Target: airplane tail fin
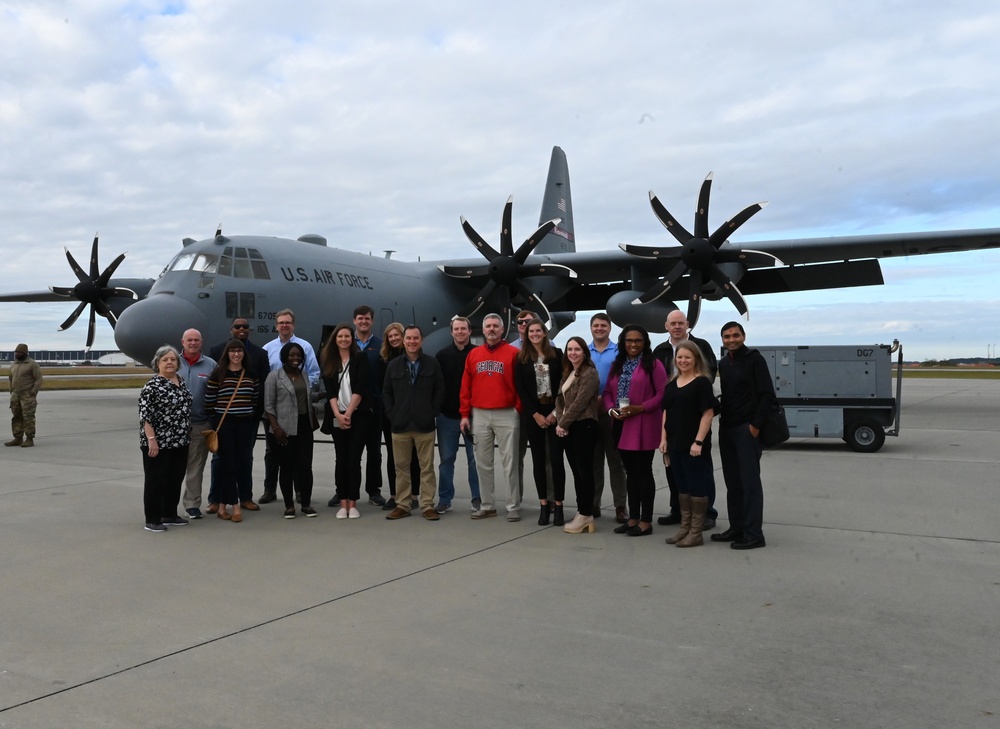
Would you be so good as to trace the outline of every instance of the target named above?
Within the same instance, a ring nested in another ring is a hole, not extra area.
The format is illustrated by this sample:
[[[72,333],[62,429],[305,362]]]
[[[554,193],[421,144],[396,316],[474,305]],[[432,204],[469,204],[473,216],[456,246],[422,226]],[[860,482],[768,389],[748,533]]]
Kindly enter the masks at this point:
[[[564,151],[560,147],[554,146],[552,152],[539,223],[541,224],[557,217],[562,221],[535,247],[534,253],[554,253],[575,252],[575,238],[568,167]]]

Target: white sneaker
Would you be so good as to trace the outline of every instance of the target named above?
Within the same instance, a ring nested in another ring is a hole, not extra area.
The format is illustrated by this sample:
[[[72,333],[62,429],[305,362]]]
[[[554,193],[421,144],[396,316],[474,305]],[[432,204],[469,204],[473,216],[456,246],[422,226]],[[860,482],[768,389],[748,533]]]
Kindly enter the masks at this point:
[[[356,519],[360,518],[361,514],[360,513],[356,508],[352,507],[349,512],[349,518],[352,519]]]
[[[344,519],[348,518],[348,510],[342,507],[338,511],[336,515],[336,519]]]

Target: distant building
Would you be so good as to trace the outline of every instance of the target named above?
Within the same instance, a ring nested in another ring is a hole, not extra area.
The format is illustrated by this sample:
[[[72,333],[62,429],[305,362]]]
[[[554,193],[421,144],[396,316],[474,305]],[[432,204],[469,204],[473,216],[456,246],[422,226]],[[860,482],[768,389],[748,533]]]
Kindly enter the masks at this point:
[[[29,354],[33,359],[41,364],[54,365],[74,365],[87,362],[97,365],[118,366],[126,366],[138,364],[118,350],[92,350],[88,353],[84,350],[36,350],[32,349]],[[0,350],[0,362],[14,360],[14,350]]]

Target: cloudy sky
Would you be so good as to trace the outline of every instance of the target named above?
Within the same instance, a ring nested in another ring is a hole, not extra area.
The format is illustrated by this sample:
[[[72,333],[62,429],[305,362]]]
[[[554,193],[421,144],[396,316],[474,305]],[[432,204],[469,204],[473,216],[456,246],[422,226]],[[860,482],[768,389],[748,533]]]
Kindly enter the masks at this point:
[[[9,293],[75,283],[63,246],[85,264],[94,232],[100,232],[102,266],[127,250],[118,276],[155,277],[187,237],[208,238],[220,222],[226,232],[294,237],[317,232],[339,247],[409,259],[475,255],[457,223],[463,214],[481,231],[496,230],[506,196],[515,195],[514,237],[526,237],[536,224],[551,147],[559,144],[569,157],[578,249],[609,250],[622,242],[661,245],[667,235],[649,210],[650,188],[688,225],[700,181],[713,170],[712,228],[752,201],[771,203],[739,232],[737,240],[999,227],[1000,11],[994,2],[700,2],[502,2],[357,2],[6,0],[0,9],[0,211],[0,291]],[[903,339],[907,358],[984,355],[1000,338],[1000,296],[996,282],[1000,251],[920,257],[885,264],[886,287],[750,298],[749,341],[764,344],[872,343]],[[74,307],[70,304],[0,304],[0,349],[27,340],[34,347],[83,347],[86,320],[64,334],[54,331]],[[707,302],[699,329],[707,337],[735,313],[726,302]],[[96,347],[114,347],[111,327],[101,321]]]

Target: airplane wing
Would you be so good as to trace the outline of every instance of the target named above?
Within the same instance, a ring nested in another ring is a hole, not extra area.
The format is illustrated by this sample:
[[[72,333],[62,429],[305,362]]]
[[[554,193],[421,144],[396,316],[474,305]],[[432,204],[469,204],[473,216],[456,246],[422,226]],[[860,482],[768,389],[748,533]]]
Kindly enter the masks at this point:
[[[0,302],[26,302],[31,303],[54,302],[62,302],[70,299],[73,297],[58,294],[51,291],[32,291],[28,292],[13,293],[0,295]]]
[[[717,249],[686,254],[684,246],[673,244],[651,249],[624,246],[618,251],[535,254],[525,262],[532,267],[559,266],[575,272],[571,285],[551,285],[545,298],[551,311],[607,310],[616,322],[655,323],[658,327],[677,301],[689,300],[688,314],[693,326],[697,320],[701,299],[730,298],[738,309],[745,306],[742,296],[884,284],[879,259],[1000,248],[1000,229],[967,230],[753,241],[741,244],[724,241]],[[542,270],[528,285],[533,290],[544,289]],[[458,268],[462,262],[450,262]]]
[[[769,252],[789,265],[840,260],[844,261],[868,258],[884,258],[992,249],[1000,248],[1000,228],[948,231],[938,231],[855,236],[758,241],[745,244],[746,248]]]
[[[1000,228],[951,231],[752,241],[744,244],[729,243],[727,247],[737,251],[761,251],[772,255],[786,266],[746,265],[747,274],[762,270],[774,271],[812,264],[830,264],[859,261],[866,259],[896,258],[917,255],[995,249],[1000,248]],[[674,265],[672,260],[644,258],[621,251],[600,252],[581,252],[532,256],[528,260],[534,264],[545,262],[567,266],[577,272],[577,283],[586,284],[629,281],[633,267],[655,276],[664,274]],[[662,251],[681,246],[664,246]],[[770,293],[762,288],[753,293]]]

